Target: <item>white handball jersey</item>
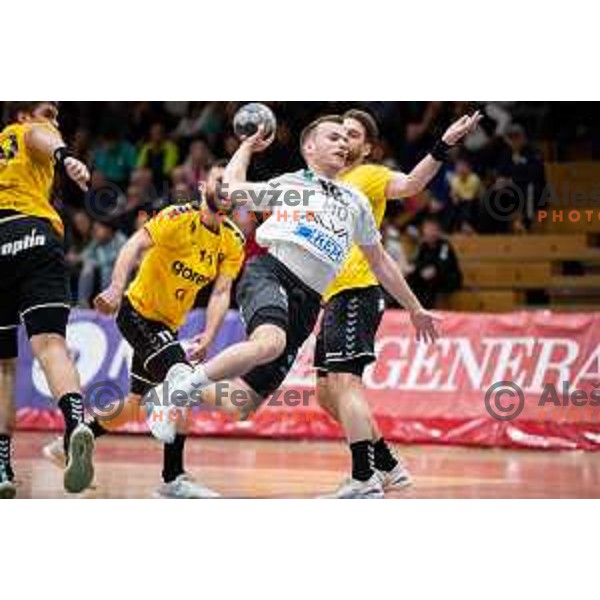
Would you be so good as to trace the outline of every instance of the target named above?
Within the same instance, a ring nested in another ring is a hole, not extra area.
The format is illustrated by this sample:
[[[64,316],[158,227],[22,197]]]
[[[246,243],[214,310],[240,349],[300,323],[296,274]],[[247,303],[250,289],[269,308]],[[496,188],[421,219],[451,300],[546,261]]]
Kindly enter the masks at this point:
[[[273,213],[256,231],[256,240],[259,245],[268,247],[269,251],[312,288],[322,294],[341,268],[353,244],[368,246],[376,244],[381,238],[368,200],[355,188],[315,174],[307,169],[286,174],[267,182],[267,191],[260,202],[258,198],[252,200],[257,210],[267,210]]]

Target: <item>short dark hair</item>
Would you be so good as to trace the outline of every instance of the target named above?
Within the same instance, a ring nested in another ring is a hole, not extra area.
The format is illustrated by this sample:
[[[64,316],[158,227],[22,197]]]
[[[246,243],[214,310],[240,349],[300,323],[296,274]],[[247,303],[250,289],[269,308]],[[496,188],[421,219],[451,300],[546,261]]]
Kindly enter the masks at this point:
[[[366,136],[366,141],[371,142],[377,141],[379,137],[379,128],[373,116],[369,113],[365,111],[357,109],[350,109],[343,114],[343,119],[353,119],[359,122],[365,130]]]
[[[309,123],[302,131],[300,135],[300,147],[303,148],[305,143],[308,138],[316,129],[320,125],[324,123],[334,123],[342,125],[343,123],[343,117],[339,115],[330,114],[332,115],[325,115],[318,118]]]
[[[18,116],[20,112],[31,113],[41,104],[50,104],[58,108],[58,102],[50,101],[9,101],[5,102],[3,120],[7,124],[15,123],[18,119]]]

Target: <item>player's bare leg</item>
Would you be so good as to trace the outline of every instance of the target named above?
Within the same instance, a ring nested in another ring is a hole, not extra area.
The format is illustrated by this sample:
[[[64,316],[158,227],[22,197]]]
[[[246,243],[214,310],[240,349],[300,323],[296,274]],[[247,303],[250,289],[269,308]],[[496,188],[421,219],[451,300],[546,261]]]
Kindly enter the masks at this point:
[[[322,373],[317,373],[317,398],[319,406],[326,412],[328,413],[331,418],[338,422],[340,421],[339,413],[337,409],[337,406],[329,390],[327,375]]]
[[[156,496],[166,498],[216,498],[220,495],[202,484],[193,481],[183,468],[184,442],[188,434],[189,424],[182,420],[177,425],[177,434],[173,444],[164,444],[163,457],[163,482],[156,492]],[[121,408],[117,403],[114,408],[114,414],[103,415],[102,419],[95,418],[87,424],[96,439],[110,433],[117,432],[125,425],[132,422],[144,423],[146,419],[146,410],[141,402],[142,396],[138,394],[130,393],[125,400]],[[63,438],[59,437],[54,440],[43,448],[43,455],[58,466],[64,466],[65,458]]]
[[[384,489],[399,489],[410,485],[411,481],[408,471],[384,440],[372,414],[365,395],[362,379],[358,376],[350,373],[330,373],[325,377],[318,377],[318,403],[343,427],[352,455],[352,479],[359,481],[368,479],[375,471],[382,481]]]
[[[79,377],[68,351],[65,338],[61,335],[49,333],[45,334],[33,335],[30,339],[33,355],[38,360],[47,380],[51,394],[57,401],[65,420],[65,451],[67,458],[64,474],[64,488],[71,493],[78,493],[89,487],[92,482],[94,474],[93,462],[94,436],[83,420],[83,399],[80,389]]]
[[[11,464],[11,454],[12,450],[11,443],[15,427],[15,408],[14,399],[16,364],[16,359],[0,359],[0,499],[5,499],[14,498],[16,494],[16,488],[14,482],[14,475]]]
[[[383,498],[382,482],[374,467],[374,455],[372,442],[373,430],[369,408],[362,395],[362,382],[360,378],[352,374],[346,373],[330,373],[325,377],[318,377],[318,400],[320,405],[335,419],[340,423],[345,432],[352,456],[352,474],[351,478],[343,482],[334,493],[325,497],[350,499],[357,498]]]
[[[167,385],[162,384],[156,387],[145,397],[144,402],[149,411],[148,424],[154,436],[166,443],[172,443],[175,437],[176,424],[180,419],[180,414],[187,411],[171,407],[164,394],[172,394],[176,390],[191,399],[197,394],[218,381],[233,380],[257,367],[274,361],[284,352],[286,345],[286,335],[284,330],[277,326],[269,324],[260,325],[247,340],[228,347],[218,355],[196,368],[190,373],[183,373],[179,371],[170,372],[167,376]]]
[[[96,439],[110,433],[118,431],[121,427],[127,423],[136,422],[144,422],[146,417],[146,413],[140,405],[141,396],[137,394],[129,394],[125,400],[121,408],[117,403],[114,407],[113,413],[104,414],[101,419],[95,418],[87,423],[94,436]],[[64,444],[62,436],[57,438],[45,446],[42,451],[45,457],[59,467],[64,468],[65,462]]]

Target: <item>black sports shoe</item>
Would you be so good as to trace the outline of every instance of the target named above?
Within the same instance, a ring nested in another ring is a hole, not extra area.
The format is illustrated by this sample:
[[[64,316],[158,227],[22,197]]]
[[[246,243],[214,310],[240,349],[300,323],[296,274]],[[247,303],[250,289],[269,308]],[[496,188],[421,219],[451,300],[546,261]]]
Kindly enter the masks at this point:
[[[6,466],[2,463],[0,463],[0,499],[13,499],[16,495],[16,487],[11,477],[9,477]]]
[[[64,473],[64,487],[67,492],[74,493],[80,493],[89,487],[92,483],[94,476],[93,456],[95,443],[93,434],[90,428],[86,424],[82,423],[75,428],[70,437],[68,447],[66,465]]]

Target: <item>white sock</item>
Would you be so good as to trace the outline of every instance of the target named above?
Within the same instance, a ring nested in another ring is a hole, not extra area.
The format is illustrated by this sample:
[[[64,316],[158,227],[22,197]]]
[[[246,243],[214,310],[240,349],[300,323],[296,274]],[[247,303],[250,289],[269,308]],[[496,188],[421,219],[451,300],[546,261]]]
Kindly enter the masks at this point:
[[[186,363],[177,363],[171,367],[167,373],[166,380],[171,384],[175,384],[176,380],[181,379],[189,374],[193,371],[193,367]]]

